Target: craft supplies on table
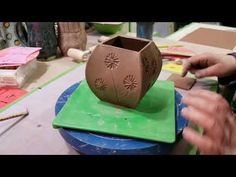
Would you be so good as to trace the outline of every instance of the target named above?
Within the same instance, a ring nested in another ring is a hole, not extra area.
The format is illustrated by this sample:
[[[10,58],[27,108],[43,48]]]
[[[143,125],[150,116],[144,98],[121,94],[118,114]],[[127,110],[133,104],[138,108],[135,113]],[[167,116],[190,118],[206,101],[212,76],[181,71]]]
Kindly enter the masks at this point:
[[[29,92],[26,91],[18,88],[13,88],[7,87],[9,88],[0,88],[0,109],[12,102],[16,100]]]
[[[0,51],[0,87],[14,87],[21,88],[31,75],[36,71],[37,67],[37,63],[36,58],[39,54],[40,48],[22,47],[11,47],[1,50]]]

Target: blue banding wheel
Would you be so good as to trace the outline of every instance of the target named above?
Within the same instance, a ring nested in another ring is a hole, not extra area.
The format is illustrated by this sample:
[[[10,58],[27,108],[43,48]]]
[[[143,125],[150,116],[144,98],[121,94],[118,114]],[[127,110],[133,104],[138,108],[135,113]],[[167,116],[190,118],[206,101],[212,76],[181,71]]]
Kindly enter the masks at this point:
[[[181,116],[180,112],[185,106],[181,101],[182,97],[180,93],[176,91],[175,93],[176,101],[176,119],[177,129],[176,127],[177,135],[177,141],[173,144],[148,141],[136,139],[127,138],[116,136],[106,135],[99,133],[93,133],[85,131],[74,130],[74,129],[61,128],[58,130],[68,144],[69,144],[76,150],[82,154],[93,155],[109,155],[107,154],[116,155],[138,155],[161,154],[167,154],[171,150],[181,137],[181,133],[183,129],[187,124],[187,121]],[[80,83],[76,83],[67,89],[61,94],[56,103],[55,110],[56,116],[64,105],[72,93],[76,90]]]

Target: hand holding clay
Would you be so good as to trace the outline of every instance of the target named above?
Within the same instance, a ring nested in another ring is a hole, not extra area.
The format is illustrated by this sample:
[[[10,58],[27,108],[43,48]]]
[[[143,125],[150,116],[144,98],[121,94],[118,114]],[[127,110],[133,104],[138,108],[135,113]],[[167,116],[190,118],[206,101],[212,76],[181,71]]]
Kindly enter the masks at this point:
[[[199,78],[211,76],[215,76],[222,77],[229,76],[235,73],[236,73],[236,61],[234,57],[230,55],[214,54],[209,53],[205,53],[203,54],[194,56],[190,58],[184,63],[183,67],[183,71],[182,75],[185,76],[189,70],[193,75],[194,73],[197,78]]]
[[[87,37],[86,32],[83,25],[79,22],[60,22],[59,21],[58,26],[59,45],[59,46],[63,55],[66,56],[69,48],[73,48],[83,50],[85,50],[87,41]]]

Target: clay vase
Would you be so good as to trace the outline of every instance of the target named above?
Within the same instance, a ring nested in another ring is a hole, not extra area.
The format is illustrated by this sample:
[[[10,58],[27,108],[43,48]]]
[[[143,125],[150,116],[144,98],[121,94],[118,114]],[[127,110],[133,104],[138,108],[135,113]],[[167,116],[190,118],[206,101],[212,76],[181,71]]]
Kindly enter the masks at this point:
[[[71,48],[79,49],[84,51],[86,49],[87,39],[87,35],[85,30],[85,26],[83,23],[79,22],[59,22],[58,25],[58,41],[59,47],[63,56],[67,56],[67,51]]]
[[[151,87],[157,79],[160,73],[162,65],[161,53],[160,52],[153,41],[148,40],[140,38],[134,38],[123,36],[116,36],[105,41],[96,47],[92,53],[88,61],[86,68],[85,74],[87,82],[89,86],[92,91],[100,100],[114,104],[130,108],[135,108],[146,93]]]

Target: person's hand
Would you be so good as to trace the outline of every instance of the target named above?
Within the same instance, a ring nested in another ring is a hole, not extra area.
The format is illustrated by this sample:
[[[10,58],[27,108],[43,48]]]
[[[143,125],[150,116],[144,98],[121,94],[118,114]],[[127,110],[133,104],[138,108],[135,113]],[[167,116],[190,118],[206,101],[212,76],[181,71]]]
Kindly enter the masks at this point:
[[[186,75],[188,71],[195,75],[198,78],[213,76],[222,77],[229,76],[232,74],[236,73],[236,61],[234,57],[230,55],[216,54],[209,53],[205,53],[203,54],[194,56],[190,58],[184,62],[182,76]]]
[[[190,143],[197,147],[201,154],[236,154],[236,121],[234,116],[229,105],[225,99],[220,95],[209,91],[203,90],[199,90],[190,92],[188,96],[184,97],[182,101],[188,106],[181,111],[182,115],[188,120],[194,124],[200,126],[203,130],[203,135],[198,133],[190,127],[186,127],[183,131],[183,138]]]
[[[59,43],[59,47],[63,55],[66,56],[69,48],[74,48],[82,50],[85,50],[87,42],[87,36],[84,27],[78,22],[59,22],[58,25],[58,31]]]

